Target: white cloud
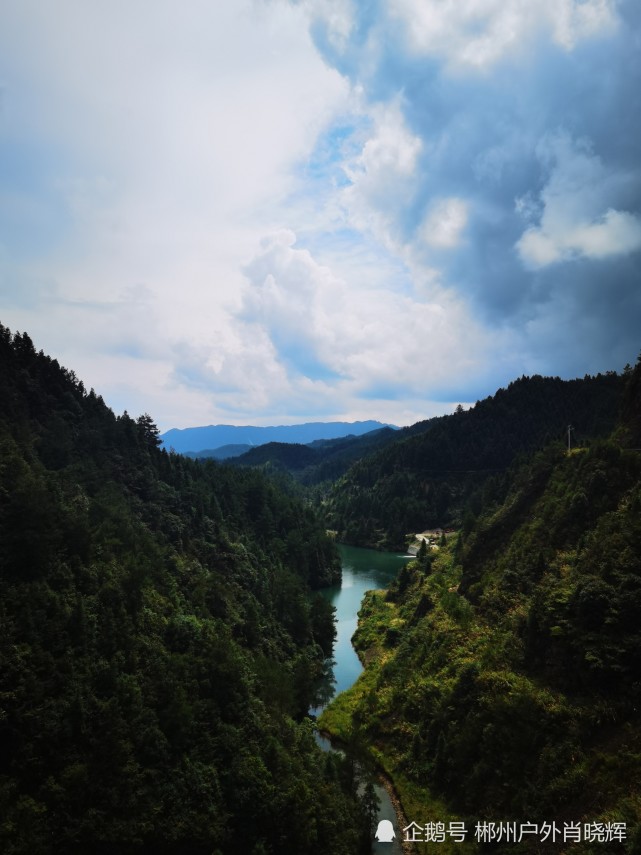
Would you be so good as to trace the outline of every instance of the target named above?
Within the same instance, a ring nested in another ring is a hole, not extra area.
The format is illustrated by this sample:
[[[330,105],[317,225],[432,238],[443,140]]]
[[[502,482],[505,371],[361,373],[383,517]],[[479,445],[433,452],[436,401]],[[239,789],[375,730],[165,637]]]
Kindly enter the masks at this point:
[[[52,283],[49,301],[40,307],[57,329],[47,329],[47,320],[18,310],[8,301],[1,320],[13,328],[26,328],[61,361],[75,368],[81,363],[90,384],[108,378],[118,346],[137,351],[139,361],[158,365],[137,397],[147,401],[152,392],[158,420],[183,418],[175,385],[163,384],[182,341],[208,348],[213,340],[223,367],[202,366],[216,388],[252,374],[259,364],[263,378],[280,389],[282,369],[271,359],[269,345],[248,328],[246,341],[230,331],[230,312],[239,309],[243,261],[250,257],[261,235],[292,214],[288,198],[297,181],[297,171],[320,133],[345,106],[349,86],[319,58],[308,33],[308,11],[282,3],[213,3],[197,0],[187,8],[165,0],[155,3],[93,5],[67,0],[53,6],[27,0],[3,8],[0,29],[0,78],[5,90],[2,142],[20,154],[11,191],[4,194],[11,211],[40,209],[42,196],[50,200],[59,233],[45,246],[32,234],[27,259],[19,258],[16,243],[4,239],[1,287],[37,292],[43,282]],[[153,315],[132,314],[123,292],[143,285],[155,300]],[[203,419],[215,420],[217,401],[187,385],[192,415],[197,396]],[[241,381],[238,388],[258,405],[265,394]],[[106,397],[116,386],[115,378],[101,389]],[[23,232],[34,225],[31,214]]]
[[[310,381],[322,380],[330,373],[337,387],[354,395],[365,394],[386,398],[395,389],[411,390],[416,395],[445,385],[452,374],[476,374],[489,341],[459,301],[443,292],[432,290],[433,300],[419,300],[398,292],[392,287],[371,287],[366,281],[345,282],[325,266],[318,264],[308,250],[295,248],[292,232],[281,232],[264,241],[252,262],[246,268],[248,283],[240,319],[258,326],[268,335],[281,359],[291,363],[289,377],[297,384],[295,365],[306,366]]]
[[[121,408],[151,411],[163,427],[211,422],[357,415],[415,413],[432,393],[484,377],[486,391],[529,368],[526,347],[516,347],[529,318],[550,316],[563,329],[573,314],[595,317],[604,329],[599,368],[606,367],[622,322],[634,326],[632,253],[639,245],[638,101],[639,97],[638,27],[630,5],[606,0],[393,0],[375,5],[347,0],[244,0],[233,4],[195,0],[186,8],[168,0],[95,4],[25,0],[0,11],[0,157],[4,158],[0,196],[0,306],[3,324],[30,331],[35,340]],[[622,277],[608,282],[620,295],[606,321],[601,284],[615,267]],[[527,350],[560,374],[537,335],[531,334]],[[577,258],[613,261],[571,268],[556,271],[552,263]],[[561,125],[571,128],[573,137],[553,132]]]
[[[371,110],[373,129],[357,156],[345,165],[345,172],[351,183],[342,193],[341,198],[349,224],[364,231],[370,231],[379,238],[387,242],[393,241],[393,223],[411,202],[415,186],[414,180],[418,159],[422,149],[421,140],[406,128],[399,102],[395,101],[384,107],[376,107]]]
[[[641,218],[630,214],[609,209],[600,221],[577,223],[561,232],[552,235],[541,229],[531,229],[526,231],[517,246],[524,261],[532,267],[543,267],[555,262],[567,260],[581,256],[594,259],[600,259],[641,250]]]
[[[573,49],[578,42],[611,31],[617,22],[616,5],[616,0],[570,0],[558,0],[550,4],[548,12],[554,38],[556,42],[568,50]]]
[[[187,9],[163,0],[158,3],[91,5],[71,0],[52,6],[28,0],[5,11],[0,43],[9,71],[6,90],[14,122],[8,135],[18,144],[35,136],[46,164],[46,176],[56,189],[66,224],[64,243],[57,243],[57,265],[48,264],[64,292],[86,293],[95,274],[101,294],[117,294],[129,275],[169,294],[178,275],[183,298],[224,290],[224,279],[235,276],[220,260],[223,256],[247,257],[259,234],[273,224],[275,212],[293,186],[295,164],[305,156],[318,134],[343,105],[348,89],[338,73],[324,65],[311,44],[305,12],[282,4],[239,3],[215,4],[198,0]],[[81,267],[81,277],[74,277],[72,267]]]
[[[459,245],[468,219],[468,206],[465,200],[455,197],[437,199],[433,202],[420,229],[420,236],[425,243],[434,248],[441,249],[451,249]]]
[[[527,266],[537,268],[582,257],[596,260],[641,250],[641,217],[627,211],[618,210],[614,207],[629,181],[629,176],[606,167],[585,141],[574,141],[566,134],[558,134],[544,140],[539,147],[539,157],[549,171],[549,178],[540,195],[541,210],[539,224],[526,230],[516,245],[520,257]],[[529,197],[516,202],[516,211],[534,213],[533,200]]]
[[[354,12],[352,0],[305,0],[304,5],[313,23],[323,22],[330,41],[335,49],[342,51],[346,49],[353,29],[354,19]]]
[[[388,0],[390,14],[402,21],[407,30],[410,43],[417,52],[439,57],[452,67],[456,66],[483,69],[489,68],[507,55],[514,55],[523,51],[543,33],[547,33],[552,40],[565,49],[570,50],[581,40],[601,35],[613,28],[617,22],[615,0],[537,0],[536,4],[527,0],[486,0],[482,4],[475,0]]]

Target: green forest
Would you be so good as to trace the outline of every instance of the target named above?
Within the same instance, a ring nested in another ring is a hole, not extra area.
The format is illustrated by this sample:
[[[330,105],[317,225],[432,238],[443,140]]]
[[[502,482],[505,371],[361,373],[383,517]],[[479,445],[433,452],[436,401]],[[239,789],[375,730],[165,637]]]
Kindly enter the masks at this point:
[[[407,533],[437,527],[461,526],[468,511],[475,516],[479,509],[479,496],[489,477],[505,471],[520,456],[525,456],[555,440],[563,440],[568,424],[573,426],[572,441],[578,443],[609,434],[615,427],[624,378],[612,372],[604,375],[569,381],[538,376],[520,378],[468,410],[459,409],[455,414],[420,423],[405,436],[358,461],[329,488],[324,507],[329,528],[337,530],[340,539],[344,542],[381,549],[400,549],[405,546]]]
[[[369,850],[370,820],[356,792],[352,767],[337,755],[320,752],[307,714],[315,679],[335,639],[332,609],[316,590],[341,576],[335,548],[308,506],[279,490],[257,471],[227,469],[211,461],[197,462],[158,449],[158,431],[150,416],[117,416],[69,370],[35,349],[28,335],[0,328],[0,848],[7,855],[44,855],[48,853],[254,853],[355,853]]]
[[[346,741],[368,746],[395,782],[407,814],[423,821],[463,821],[469,829],[479,822],[581,823],[626,827],[626,840],[484,844],[495,851],[641,852],[641,497],[641,361],[624,376],[611,434],[571,449],[555,441],[491,476],[474,495],[465,526],[437,550],[422,549],[388,590],[370,592],[363,604],[354,643],[367,668],[352,689],[340,695],[322,717],[322,725]],[[438,851],[462,848],[445,842]]]
[[[406,816],[419,822],[517,821],[625,825],[625,841],[565,844],[440,842],[436,851],[641,853],[641,366],[577,380],[524,376],[475,406],[407,428],[301,446],[272,443],[230,462],[189,458],[163,449],[152,415],[115,415],[96,392],[34,345],[29,336],[0,326],[0,851],[9,855],[85,854],[159,855],[357,855],[370,852],[376,810],[371,788],[359,786],[354,758],[376,763],[393,782]],[[346,745],[347,753],[321,751],[309,710],[335,639],[335,611],[321,591],[342,576],[335,540],[380,549],[405,549],[413,533],[436,527],[447,530],[435,547],[424,546],[386,591],[371,591],[363,602],[354,642],[366,670],[324,712],[318,725]]]

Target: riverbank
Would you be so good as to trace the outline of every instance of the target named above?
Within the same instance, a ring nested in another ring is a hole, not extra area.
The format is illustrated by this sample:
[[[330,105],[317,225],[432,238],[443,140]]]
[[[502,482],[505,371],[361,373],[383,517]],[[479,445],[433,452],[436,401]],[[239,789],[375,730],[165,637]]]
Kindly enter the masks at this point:
[[[319,727],[334,741],[352,746],[369,756],[380,775],[397,817],[397,834],[406,855],[418,855],[434,844],[420,843],[415,844],[403,841],[402,829],[414,822],[423,829],[427,823],[444,823],[446,828],[450,821],[461,821],[461,817],[452,814],[449,808],[432,794],[428,787],[419,785],[407,778],[400,763],[401,749],[407,745],[407,733],[381,726],[382,719],[394,720],[386,706],[386,696],[380,692],[379,675],[386,662],[392,658],[399,633],[403,625],[397,605],[386,597],[387,590],[368,591],[363,600],[359,611],[357,629],[353,637],[353,646],[364,669],[352,686],[339,694],[323,712],[319,719]],[[460,844],[447,839],[438,845],[440,855],[466,855],[477,850],[471,840]],[[385,731],[385,738],[373,741],[366,710],[372,708],[374,700],[377,706],[378,732]]]
[[[353,647],[364,669],[354,684],[337,696],[323,712],[319,720],[319,731],[321,735],[335,744],[355,747],[358,751],[366,753],[374,763],[378,780],[387,793],[396,817],[395,829],[404,855],[417,855],[418,851],[417,847],[404,839],[403,830],[410,824],[393,777],[389,770],[389,760],[381,750],[368,745],[355,727],[352,714],[360,699],[370,691],[375,689],[376,676],[385,657],[382,650],[366,649]],[[373,597],[383,603],[385,590],[369,591],[359,613],[359,620],[367,598]]]
[[[377,763],[375,764],[376,776],[379,784],[386,792],[396,817],[395,828],[397,832],[403,855],[417,855],[417,849],[413,844],[403,839],[402,830],[408,826],[409,822],[398,794],[391,778],[387,775],[382,766]],[[334,749],[347,750],[347,743],[343,741],[337,736],[324,729],[319,729],[318,733],[321,738],[331,744]]]
[[[402,849],[404,855],[415,855],[417,850],[413,844],[405,840],[402,836],[402,829],[406,828],[409,824],[402,805],[392,782],[383,772],[379,771],[378,776],[381,784],[387,792],[395,812],[397,820],[397,827]]]

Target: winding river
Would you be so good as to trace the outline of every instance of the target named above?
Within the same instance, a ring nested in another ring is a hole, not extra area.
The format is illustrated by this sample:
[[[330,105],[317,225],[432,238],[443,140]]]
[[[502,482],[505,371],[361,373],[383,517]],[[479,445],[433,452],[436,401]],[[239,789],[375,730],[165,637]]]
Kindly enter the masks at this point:
[[[364,594],[368,590],[387,587],[399,570],[412,556],[381,552],[339,544],[342,564],[342,585],[326,589],[322,592],[336,608],[337,636],[334,648],[334,662],[319,693],[319,705],[309,711],[317,717],[333,696],[347,689],[354,683],[363,669],[350,641],[357,627],[357,616]],[[376,791],[380,801],[379,820],[390,820],[396,828],[396,833],[400,836],[396,815],[388,793],[383,786],[376,785]],[[373,852],[391,855],[402,855],[401,843],[397,840],[391,843],[373,843]],[[329,740],[319,736],[319,744],[326,750],[332,749]]]

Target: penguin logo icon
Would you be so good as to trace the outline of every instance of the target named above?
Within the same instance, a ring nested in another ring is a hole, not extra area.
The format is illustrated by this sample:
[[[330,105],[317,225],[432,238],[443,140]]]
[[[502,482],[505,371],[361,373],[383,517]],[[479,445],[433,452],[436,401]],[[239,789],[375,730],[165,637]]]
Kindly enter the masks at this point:
[[[381,820],[378,825],[375,837],[380,843],[392,842],[396,837],[392,823],[388,820]]]

